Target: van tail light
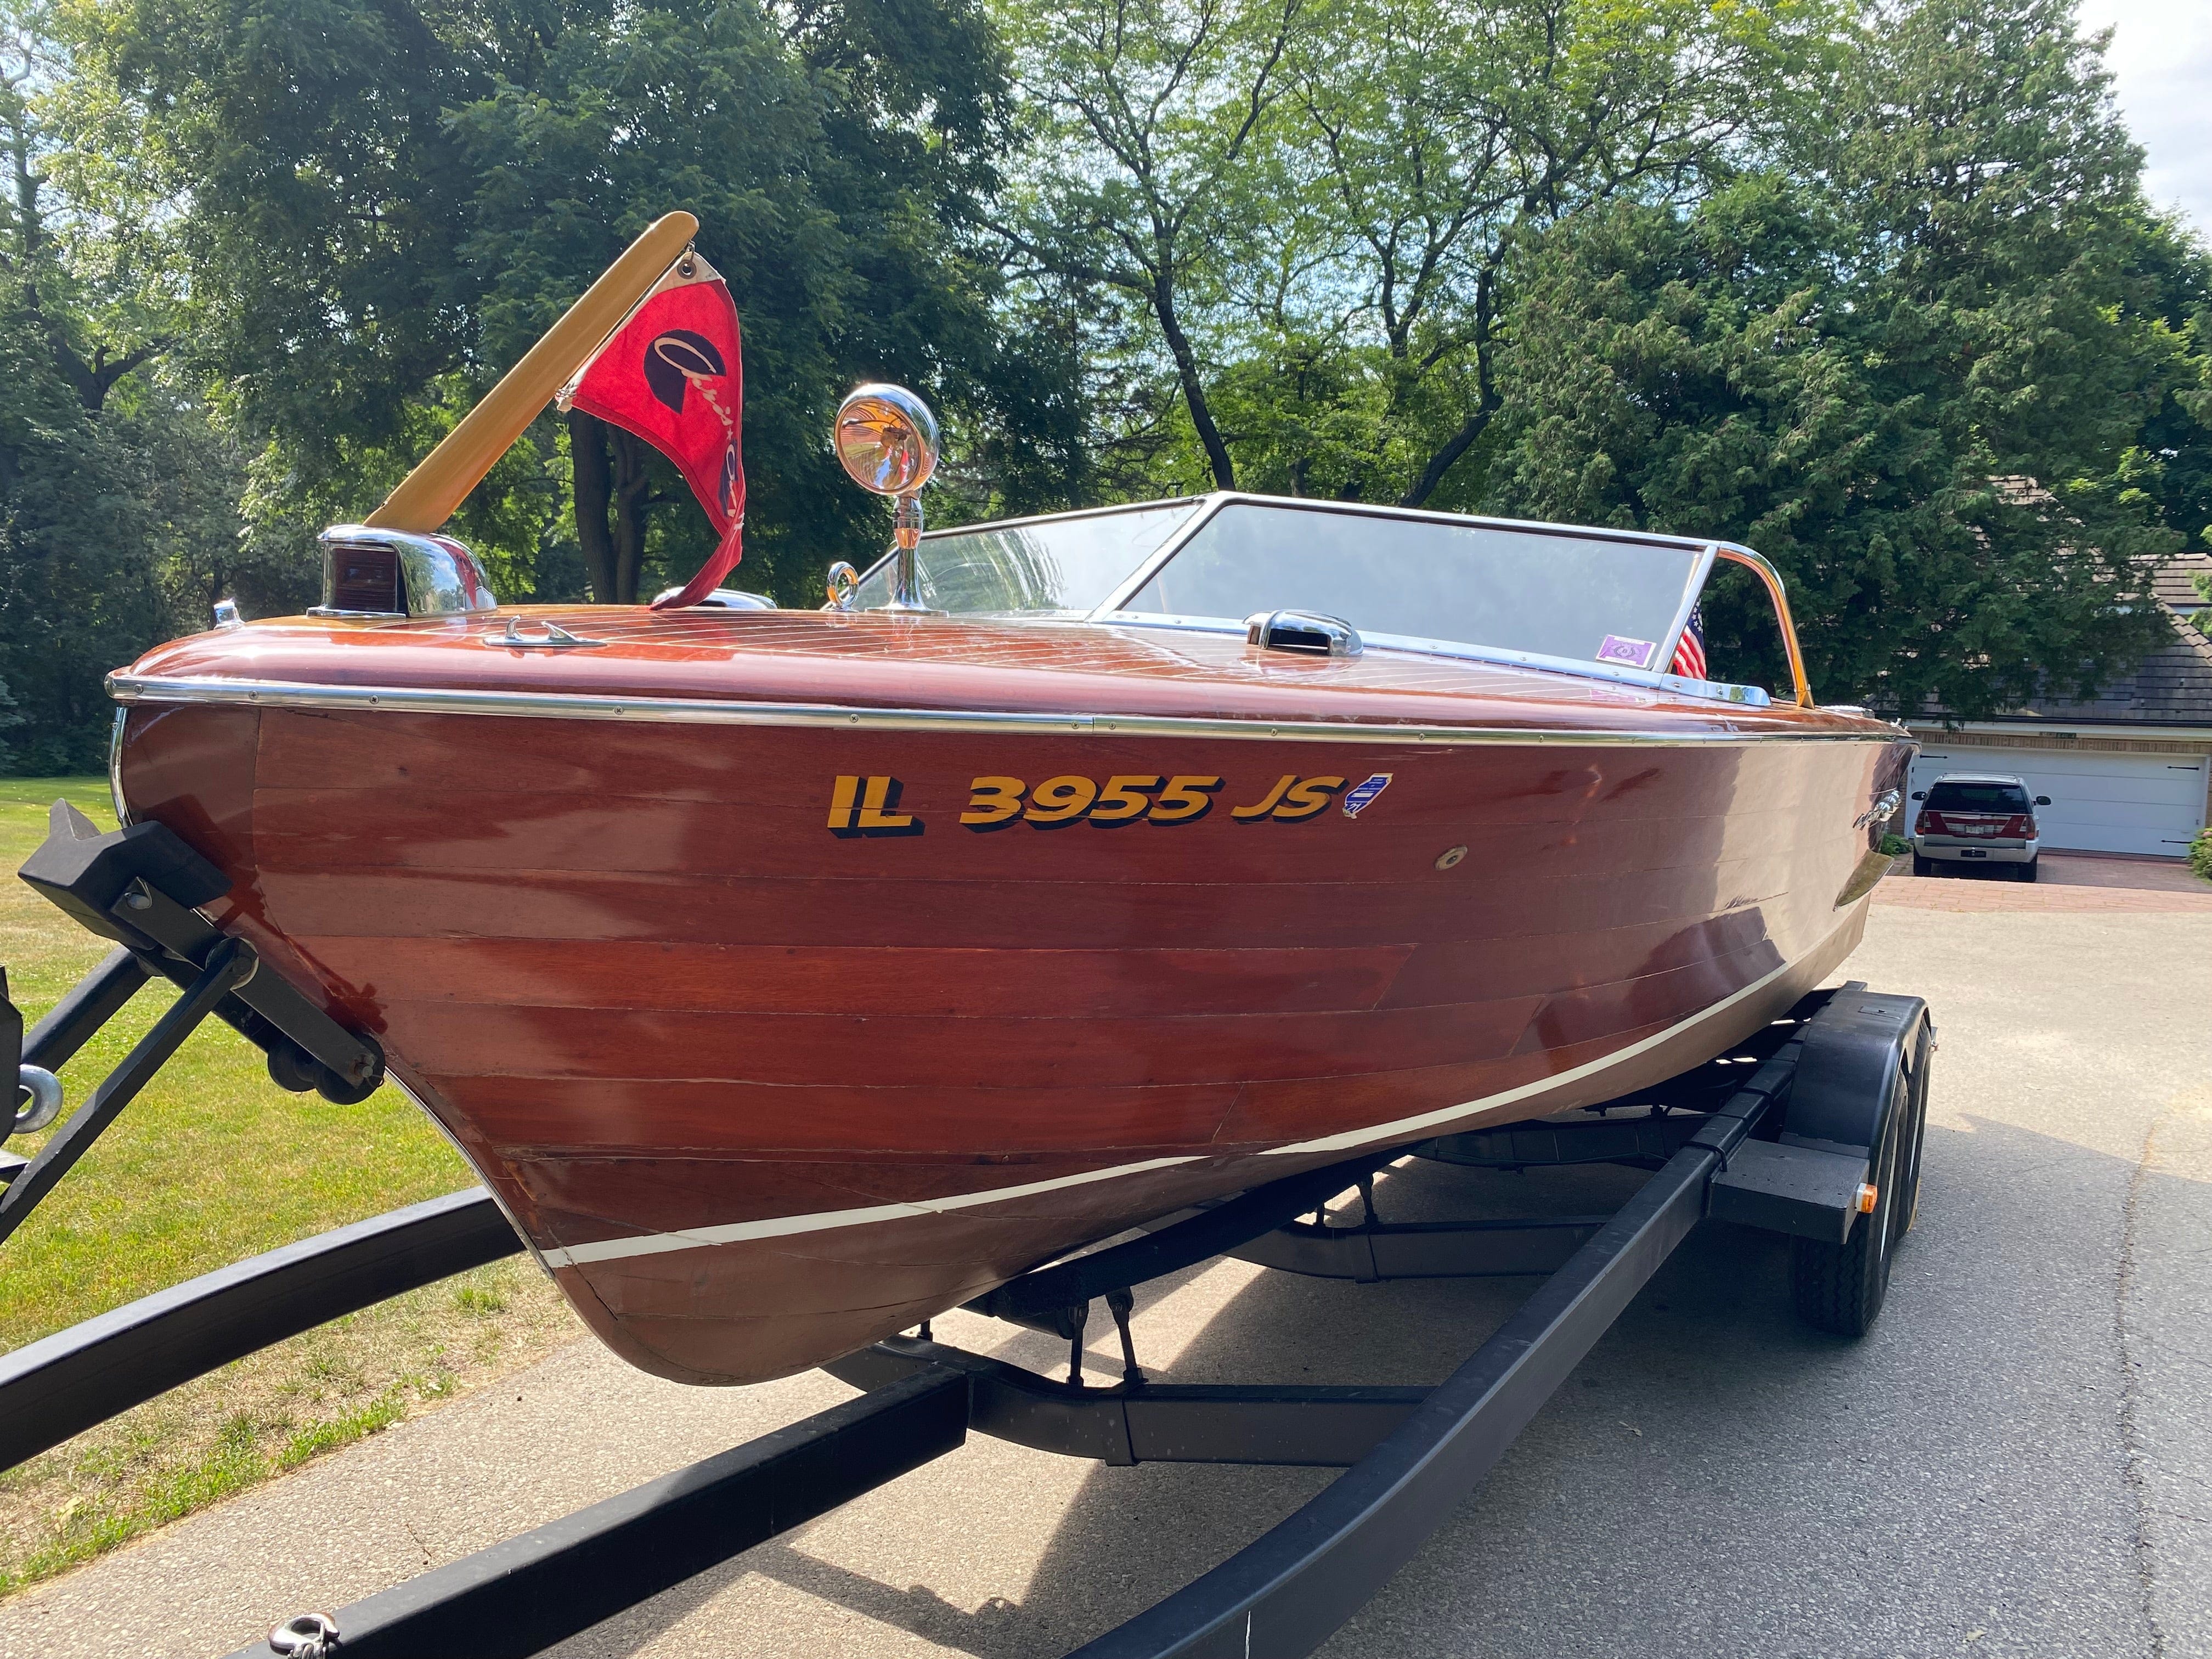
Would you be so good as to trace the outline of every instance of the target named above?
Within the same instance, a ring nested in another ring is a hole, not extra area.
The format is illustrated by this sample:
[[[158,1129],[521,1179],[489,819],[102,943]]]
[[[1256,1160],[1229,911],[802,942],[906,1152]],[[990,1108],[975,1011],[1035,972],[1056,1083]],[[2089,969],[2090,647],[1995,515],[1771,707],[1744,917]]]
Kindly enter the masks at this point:
[[[1990,813],[1971,813],[1954,814],[1962,821],[1954,824],[1945,813],[1923,809],[1915,819],[1914,834],[1924,835],[1977,836],[1988,836],[1996,838],[2032,838],[2037,834],[2033,814],[2012,813],[2000,818]]]

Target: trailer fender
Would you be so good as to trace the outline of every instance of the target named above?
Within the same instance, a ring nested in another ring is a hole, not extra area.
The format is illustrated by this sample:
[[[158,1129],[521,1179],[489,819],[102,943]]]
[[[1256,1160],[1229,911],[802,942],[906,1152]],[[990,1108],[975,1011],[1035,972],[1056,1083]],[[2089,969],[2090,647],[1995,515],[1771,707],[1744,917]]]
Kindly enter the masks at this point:
[[[1918,1075],[1931,1045],[1922,1036],[1929,1028],[1927,1005],[1920,997],[1872,993],[1856,981],[1839,990],[1806,1029],[1777,1139],[1746,1141],[1711,1184],[1708,1213],[1719,1218],[1827,1243],[1842,1244],[1880,1194],[1869,1185],[1875,1158],[1899,1112],[1915,1119],[1896,1126],[1911,1140],[1889,1167],[1917,1190],[1919,1144],[1917,1115],[1925,1095]],[[1901,1192],[1897,1197],[1909,1206],[1916,1193]]]

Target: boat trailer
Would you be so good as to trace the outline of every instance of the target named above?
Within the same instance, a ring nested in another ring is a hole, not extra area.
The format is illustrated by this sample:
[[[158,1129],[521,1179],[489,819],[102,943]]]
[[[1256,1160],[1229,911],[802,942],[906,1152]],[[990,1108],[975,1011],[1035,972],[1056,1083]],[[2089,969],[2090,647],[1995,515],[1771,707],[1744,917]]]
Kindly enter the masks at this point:
[[[1556,1116],[1404,1145],[1270,1183],[1024,1274],[968,1304],[968,1310],[1070,1342],[1065,1380],[933,1340],[927,1324],[823,1368],[863,1392],[854,1399],[343,1607],[290,1617],[239,1654],[370,1659],[533,1655],[962,1446],[970,1431],[1113,1466],[1166,1462],[1339,1467],[1346,1472],[1286,1520],[1183,1589],[1076,1650],[1071,1659],[1278,1658],[1312,1652],[1382,1587],[1467,1495],[1694,1225],[1708,1215],[1790,1236],[1798,1314],[1839,1337],[1863,1335],[1881,1309],[1893,1249],[1915,1218],[1934,1032],[1924,1001],[1853,984],[1814,994],[1729,1054],[1638,1094]],[[0,1056],[18,1068],[17,1133],[50,1125],[62,1103],[56,1073],[150,979],[176,983],[179,998],[34,1157],[0,1153],[0,1241],[8,1237],[204,1019],[220,1018],[263,1049],[279,1086],[358,1101],[383,1079],[374,1041],[348,1032],[195,911],[223,890],[221,876],[161,824],[104,833],[58,802],[48,839],[21,871],[31,885],[117,948],[27,1035],[0,970]],[[194,1376],[343,1315],[524,1248],[489,1194],[478,1187],[336,1230],[186,1282],[0,1356],[0,1468],[14,1465]],[[1150,1380],[1139,1365],[1130,1322],[1136,1288],[1220,1256],[1360,1284],[1423,1278],[1543,1275],[1533,1295],[1437,1387],[1186,1386]],[[1612,1214],[1421,1224],[1382,1220],[1374,1177],[1409,1156],[1490,1171],[1605,1162],[1651,1171],[1632,1198]],[[1098,1385],[1084,1380],[1084,1332],[1102,1302],[1121,1336],[1122,1376]],[[1340,1222],[1331,1200],[1357,1188],[1358,1218]]]

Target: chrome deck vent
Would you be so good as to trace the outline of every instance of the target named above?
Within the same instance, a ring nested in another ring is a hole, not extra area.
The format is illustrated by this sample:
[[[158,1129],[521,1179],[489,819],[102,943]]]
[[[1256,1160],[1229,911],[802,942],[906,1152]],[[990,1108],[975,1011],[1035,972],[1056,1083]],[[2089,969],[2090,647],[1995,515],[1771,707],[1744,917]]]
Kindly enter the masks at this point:
[[[451,538],[349,525],[328,528],[318,538],[324,550],[323,602],[307,613],[316,617],[346,620],[392,620],[495,610],[499,604],[481,563],[465,544]]]
[[[1263,648],[1328,657],[1349,657],[1362,654],[1363,644],[1358,633],[1342,619],[1306,611],[1284,610],[1253,615],[1246,623],[1248,642]]]

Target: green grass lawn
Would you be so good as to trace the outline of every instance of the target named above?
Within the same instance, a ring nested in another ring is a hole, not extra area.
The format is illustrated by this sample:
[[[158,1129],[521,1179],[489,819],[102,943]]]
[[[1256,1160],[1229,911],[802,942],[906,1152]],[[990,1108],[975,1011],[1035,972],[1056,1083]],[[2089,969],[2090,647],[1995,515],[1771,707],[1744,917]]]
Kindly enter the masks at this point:
[[[392,1087],[349,1108],[280,1091],[268,1079],[260,1051],[212,1019],[201,1028],[0,1249],[0,1352],[8,1350],[167,1285],[309,1235],[470,1184],[471,1175],[430,1122]],[[398,1298],[240,1362],[0,1476],[0,1595],[55,1571],[532,1357],[573,1330],[554,1291],[527,1262],[509,1261]],[[20,881],[0,879],[0,963],[28,1026],[105,954],[108,945],[78,928]],[[49,804],[64,797],[107,830],[114,822],[105,779],[0,780],[0,864],[10,874],[45,836]],[[71,1111],[175,997],[172,987],[151,983],[61,1073]],[[30,1152],[43,1135],[9,1140],[9,1151]]]

